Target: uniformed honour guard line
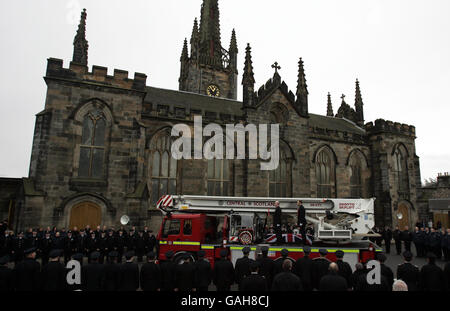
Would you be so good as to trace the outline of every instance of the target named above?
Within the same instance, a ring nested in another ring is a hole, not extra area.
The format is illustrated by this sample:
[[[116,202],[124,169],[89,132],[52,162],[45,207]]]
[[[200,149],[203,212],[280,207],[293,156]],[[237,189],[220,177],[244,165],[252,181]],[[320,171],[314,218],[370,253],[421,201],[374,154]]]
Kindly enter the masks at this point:
[[[246,160],[246,135],[248,132],[248,160],[258,160],[258,153],[261,160],[260,167],[261,171],[267,171],[276,170],[279,165],[280,152],[279,147],[279,124],[270,124],[270,151],[268,151],[268,133],[269,125],[265,124],[261,124],[257,126],[253,124],[249,124],[245,126],[242,124],[226,124],[226,136],[221,125],[213,123],[209,124],[203,129],[203,121],[201,115],[194,118],[194,159],[197,160],[205,159],[209,160],[216,159],[224,159],[224,144],[226,148],[226,159],[231,160],[237,159],[242,160]],[[179,137],[172,145],[171,149],[172,157],[177,160],[183,159],[188,160],[192,159],[192,134],[191,127],[185,124],[178,124],[172,127],[171,133],[172,137]],[[203,145],[203,137],[212,137],[208,140]]]

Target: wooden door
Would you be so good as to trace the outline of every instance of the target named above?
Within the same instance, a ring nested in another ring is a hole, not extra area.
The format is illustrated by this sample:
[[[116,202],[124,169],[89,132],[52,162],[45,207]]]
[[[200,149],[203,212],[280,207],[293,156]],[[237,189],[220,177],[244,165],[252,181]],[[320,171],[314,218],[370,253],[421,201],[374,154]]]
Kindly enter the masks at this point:
[[[88,224],[93,229],[100,225],[101,225],[102,216],[101,213],[101,208],[97,205],[93,203],[89,202],[83,202],[73,207],[71,212],[70,221],[70,230],[76,226],[80,229],[85,228]]]
[[[435,213],[434,216],[434,222],[433,224],[436,228],[439,221],[441,222],[442,228],[449,228],[449,213],[445,213],[441,212],[442,213]]]
[[[402,214],[402,219],[398,219],[398,225],[400,230],[404,230],[406,226],[410,227],[409,215],[409,209],[407,205],[403,203],[401,203],[398,208],[397,214]],[[412,228],[408,228],[410,229]]]

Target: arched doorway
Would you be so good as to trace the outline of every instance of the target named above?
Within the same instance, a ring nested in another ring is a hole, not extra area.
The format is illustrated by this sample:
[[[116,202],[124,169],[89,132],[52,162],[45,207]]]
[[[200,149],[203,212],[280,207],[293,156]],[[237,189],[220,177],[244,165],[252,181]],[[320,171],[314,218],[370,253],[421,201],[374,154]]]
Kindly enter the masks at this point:
[[[398,223],[399,229],[403,231],[406,226],[410,227],[410,222],[409,207],[407,203],[403,202],[399,204],[397,213]]]
[[[70,228],[72,229],[73,227],[84,228],[88,225],[92,228],[94,228],[101,224],[102,217],[101,210],[100,206],[94,203],[90,202],[83,202],[74,206],[71,211],[70,220]]]

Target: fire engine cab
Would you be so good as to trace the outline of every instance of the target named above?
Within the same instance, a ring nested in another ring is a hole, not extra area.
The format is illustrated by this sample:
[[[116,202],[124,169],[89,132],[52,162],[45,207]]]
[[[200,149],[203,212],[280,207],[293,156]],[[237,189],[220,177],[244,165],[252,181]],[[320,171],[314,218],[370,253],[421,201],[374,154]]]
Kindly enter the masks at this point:
[[[311,245],[311,258],[319,257],[319,249],[328,249],[328,259],[336,261],[335,251],[342,250],[345,254],[344,260],[350,263],[352,267],[358,262],[365,262],[375,258],[376,253],[382,249],[366,238],[376,236],[370,231],[374,226],[374,199],[333,199],[255,198],[188,196],[177,196],[165,195],[158,201],[157,206],[164,216],[157,238],[159,242],[158,249],[158,259],[162,261],[167,260],[165,253],[171,250],[175,253],[173,260],[179,263],[187,253],[195,260],[199,250],[204,250],[207,258],[213,267],[222,249],[226,249],[233,264],[242,256],[242,250],[246,245],[251,248],[250,258],[256,259],[263,246],[269,246],[269,257],[275,260],[281,257],[281,249],[289,250],[289,259],[294,261],[303,256],[303,243]],[[283,231],[281,235],[282,240],[278,241],[272,226],[272,218],[278,200],[282,213]],[[297,227],[297,204],[300,200],[305,208],[307,224],[306,235],[304,238]]]

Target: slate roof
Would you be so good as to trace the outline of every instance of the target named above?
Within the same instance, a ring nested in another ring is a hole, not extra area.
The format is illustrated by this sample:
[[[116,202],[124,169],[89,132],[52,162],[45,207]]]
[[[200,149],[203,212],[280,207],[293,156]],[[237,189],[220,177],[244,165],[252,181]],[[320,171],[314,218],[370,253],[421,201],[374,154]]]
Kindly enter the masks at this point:
[[[340,118],[323,116],[309,113],[309,127],[315,127],[325,129],[334,130],[362,135],[363,135],[367,132],[361,128],[353,122],[344,118]]]
[[[242,102],[223,98],[214,98],[209,96],[187,92],[181,91],[170,90],[152,87],[146,87],[147,94],[144,102],[146,102],[158,105],[166,105],[178,107],[183,107],[195,110],[212,111],[219,113],[241,116],[243,114],[242,109]]]

